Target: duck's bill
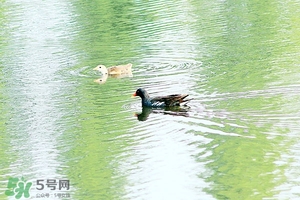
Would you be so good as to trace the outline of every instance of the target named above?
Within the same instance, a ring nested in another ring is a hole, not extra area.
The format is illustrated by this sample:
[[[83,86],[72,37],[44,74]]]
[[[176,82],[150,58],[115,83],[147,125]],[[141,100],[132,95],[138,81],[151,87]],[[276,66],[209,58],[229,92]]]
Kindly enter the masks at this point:
[[[131,98],[133,98],[137,96],[136,93],[136,92],[133,94],[132,94]]]
[[[98,70],[98,67],[96,67],[92,70]]]

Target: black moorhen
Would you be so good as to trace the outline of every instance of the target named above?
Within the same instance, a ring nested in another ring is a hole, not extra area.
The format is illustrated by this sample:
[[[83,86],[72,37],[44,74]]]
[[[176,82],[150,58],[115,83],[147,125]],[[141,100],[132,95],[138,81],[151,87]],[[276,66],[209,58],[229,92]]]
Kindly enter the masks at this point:
[[[180,106],[180,103],[187,102],[191,100],[192,99],[185,99],[185,98],[190,95],[184,94],[176,94],[164,96],[161,96],[150,98],[149,94],[147,93],[145,89],[140,88],[132,95],[141,97],[142,101],[142,106],[145,107],[152,107],[156,108],[161,107],[165,107]]]

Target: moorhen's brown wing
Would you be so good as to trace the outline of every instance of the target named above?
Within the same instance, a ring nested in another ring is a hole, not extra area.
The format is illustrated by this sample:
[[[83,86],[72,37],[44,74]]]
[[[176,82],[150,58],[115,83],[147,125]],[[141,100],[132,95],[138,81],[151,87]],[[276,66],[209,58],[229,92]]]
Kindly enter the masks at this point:
[[[174,94],[172,95],[164,96],[160,96],[152,98],[151,101],[152,105],[159,106],[160,103],[162,107],[163,106],[169,107],[172,106],[180,106],[180,103],[182,103],[190,100],[185,100],[186,97],[190,95],[184,94]]]

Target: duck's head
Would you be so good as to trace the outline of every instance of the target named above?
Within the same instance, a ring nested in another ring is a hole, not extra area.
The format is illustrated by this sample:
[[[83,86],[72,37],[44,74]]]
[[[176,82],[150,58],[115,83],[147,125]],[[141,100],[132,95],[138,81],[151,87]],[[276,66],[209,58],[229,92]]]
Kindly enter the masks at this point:
[[[107,68],[103,65],[99,65],[92,70],[94,70],[98,71],[102,73],[104,75],[108,74]]]

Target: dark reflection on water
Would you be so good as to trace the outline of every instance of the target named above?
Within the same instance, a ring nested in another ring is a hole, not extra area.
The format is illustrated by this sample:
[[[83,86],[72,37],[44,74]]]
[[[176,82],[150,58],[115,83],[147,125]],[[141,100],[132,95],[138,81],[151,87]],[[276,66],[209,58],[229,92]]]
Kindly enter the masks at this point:
[[[135,113],[135,115],[139,121],[146,121],[151,113],[164,114],[176,116],[183,116],[188,117],[189,115],[188,113],[189,107],[185,108],[180,107],[176,107],[172,108],[173,107],[162,109],[158,109],[143,107],[141,113]]]
[[[66,178],[71,180],[71,199],[274,199],[297,199],[299,195],[299,172],[300,148],[298,144],[300,115],[299,96],[299,19],[300,4],[296,2],[246,2],[234,3],[222,1],[103,1],[84,2],[80,1],[21,1],[12,0],[3,2],[0,9],[0,77],[0,107],[2,113],[0,117],[0,199],[8,199],[4,194],[9,176],[23,176],[32,181],[38,178]],[[178,93],[188,93],[193,100],[185,107],[174,109],[142,109],[140,99],[130,99],[131,94],[142,86],[153,96]],[[110,66],[133,62],[132,75],[124,77],[102,76],[92,69],[99,64]],[[34,195],[39,191],[33,190],[30,195]]]

